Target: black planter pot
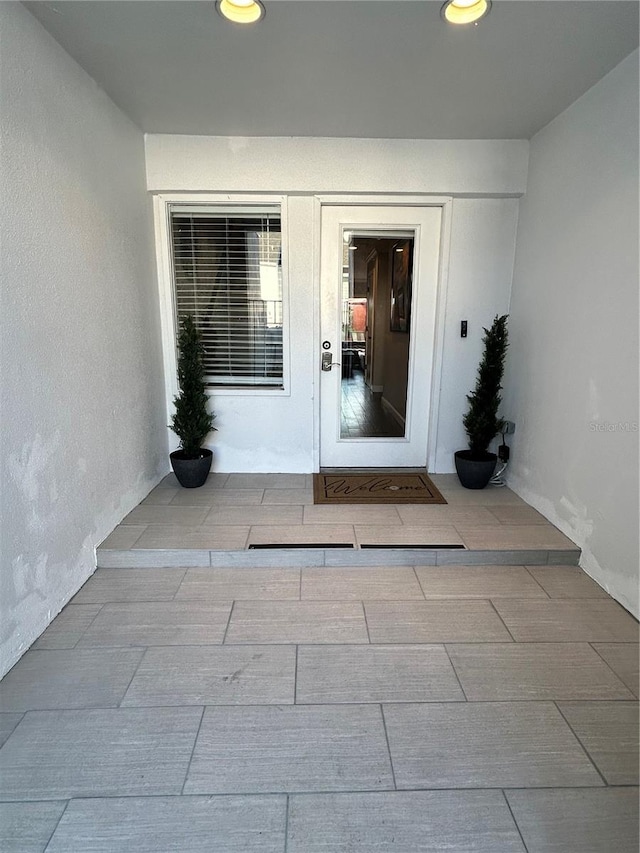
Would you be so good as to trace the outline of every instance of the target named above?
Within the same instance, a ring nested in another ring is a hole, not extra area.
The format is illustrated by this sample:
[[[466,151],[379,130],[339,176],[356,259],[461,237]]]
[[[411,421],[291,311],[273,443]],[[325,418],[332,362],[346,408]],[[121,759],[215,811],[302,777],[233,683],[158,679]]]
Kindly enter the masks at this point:
[[[454,454],[456,470],[460,481],[463,487],[470,489],[482,489],[488,484],[494,472],[497,460],[496,454],[490,453],[485,453],[481,458],[472,455],[470,450],[462,450]]]
[[[200,487],[206,482],[212,463],[213,454],[211,450],[202,448],[200,452],[202,454],[197,458],[191,458],[186,456],[182,450],[178,450],[170,453],[170,459],[173,470],[180,485],[186,488],[195,488]]]

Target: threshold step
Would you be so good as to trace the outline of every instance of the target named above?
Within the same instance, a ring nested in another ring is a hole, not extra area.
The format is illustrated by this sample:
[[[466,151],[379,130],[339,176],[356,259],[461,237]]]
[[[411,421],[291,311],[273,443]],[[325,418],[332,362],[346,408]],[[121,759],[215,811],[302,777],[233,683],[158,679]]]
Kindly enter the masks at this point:
[[[371,547],[357,549],[350,545],[346,547],[325,547],[321,545],[306,545],[299,547],[272,547],[243,550],[149,549],[97,549],[97,567],[102,568],[219,567],[276,567],[367,566],[476,565],[578,565],[580,549],[545,550],[472,550],[447,547],[443,548]]]
[[[361,544],[359,549],[364,550],[378,549],[383,550],[387,549],[394,550],[415,550],[422,551],[427,550],[431,551],[436,550],[466,550],[465,546],[461,544],[431,544],[427,545],[421,544],[415,544],[411,545],[405,544]]]
[[[312,543],[314,544],[304,543],[292,544],[286,543],[263,544],[250,544],[247,550],[268,550],[281,549],[285,550],[306,549],[314,549],[319,550],[340,548],[345,549],[352,549],[357,546],[347,543]]]

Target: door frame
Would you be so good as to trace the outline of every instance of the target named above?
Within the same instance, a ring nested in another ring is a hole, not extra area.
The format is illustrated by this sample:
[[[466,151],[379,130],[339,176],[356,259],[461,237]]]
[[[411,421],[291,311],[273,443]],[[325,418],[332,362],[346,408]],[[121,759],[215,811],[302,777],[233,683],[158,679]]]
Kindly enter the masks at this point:
[[[434,336],[427,452],[427,467],[430,473],[435,473],[441,386],[450,254],[453,199],[449,196],[417,195],[406,196],[402,195],[314,194],[313,268],[314,318],[313,345],[314,359],[313,386],[314,405],[313,444],[313,463],[315,472],[320,472],[320,418],[321,308],[321,230],[322,208],[327,206],[428,207],[439,207],[441,211],[441,226],[436,293],[436,316]]]

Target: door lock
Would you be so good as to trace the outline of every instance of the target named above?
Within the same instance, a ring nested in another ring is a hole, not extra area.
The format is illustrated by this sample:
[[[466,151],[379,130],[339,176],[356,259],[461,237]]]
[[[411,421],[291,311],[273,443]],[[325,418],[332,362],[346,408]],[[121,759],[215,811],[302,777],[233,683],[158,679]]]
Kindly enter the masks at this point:
[[[339,366],[339,363],[333,362],[332,358],[333,358],[331,351],[325,351],[322,353],[321,366],[322,371],[331,371],[332,367],[335,365]]]

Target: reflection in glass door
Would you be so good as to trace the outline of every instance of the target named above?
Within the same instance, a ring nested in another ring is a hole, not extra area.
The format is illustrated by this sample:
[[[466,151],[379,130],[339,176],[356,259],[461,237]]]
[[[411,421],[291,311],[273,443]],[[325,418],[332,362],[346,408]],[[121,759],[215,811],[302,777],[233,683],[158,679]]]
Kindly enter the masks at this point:
[[[410,329],[414,240],[413,232],[392,232],[384,236],[375,236],[344,230],[343,237],[341,343],[341,400],[340,439],[399,438],[405,437],[410,343]]]

